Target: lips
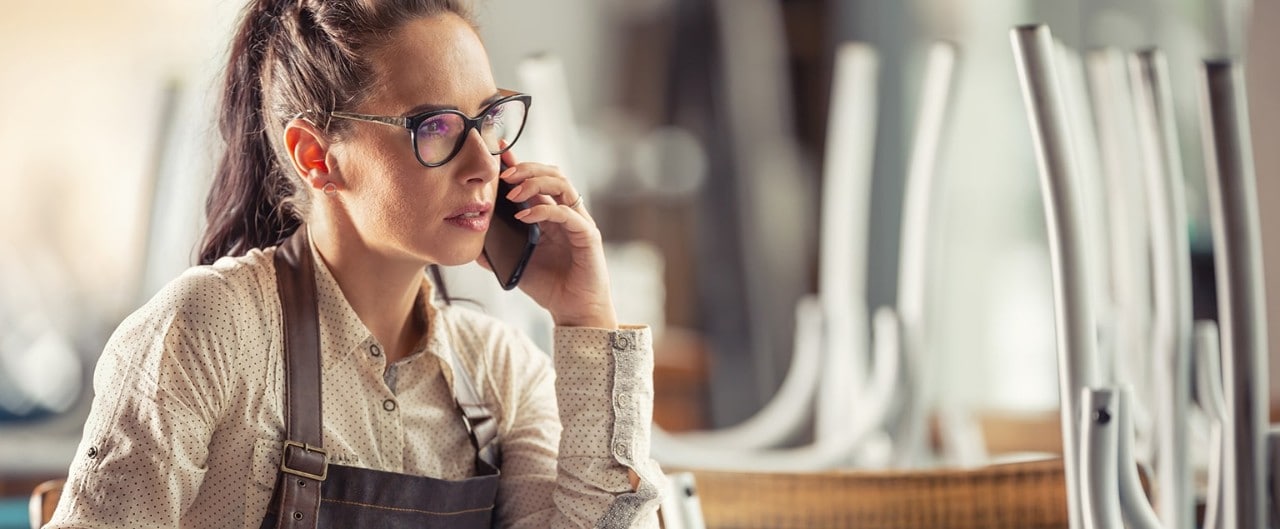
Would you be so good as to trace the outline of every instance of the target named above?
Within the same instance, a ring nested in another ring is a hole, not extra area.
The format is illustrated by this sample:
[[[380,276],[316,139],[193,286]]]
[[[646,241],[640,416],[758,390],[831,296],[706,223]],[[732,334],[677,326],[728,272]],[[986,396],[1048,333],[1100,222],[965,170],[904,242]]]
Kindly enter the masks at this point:
[[[469,212],[449,217],[449,219],[466,219],[479,218],[483,217],[483,213],[479,212]]]
[[[470,219],[486,217],[492,207],[486,202],[477,202],[468,205],[456,210],[447,217],[446,220],[463,219]]]
[[[487,231],[489,224],[490,214],[492,207],[486,202],[476,202],[454,211],[450,216],[445,218],[446,222],[456,227],[475,232],[483,232]]]

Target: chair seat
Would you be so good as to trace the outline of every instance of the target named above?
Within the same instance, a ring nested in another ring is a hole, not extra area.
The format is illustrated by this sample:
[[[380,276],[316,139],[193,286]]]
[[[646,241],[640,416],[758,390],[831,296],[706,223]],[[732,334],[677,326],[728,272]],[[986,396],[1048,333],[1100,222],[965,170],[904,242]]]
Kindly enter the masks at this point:
[[[55,479],[40,483],[32,492],[29,505],[29,515],[32,529],[39,529],[50,521],[56,508],[65,484],[65,479]]]

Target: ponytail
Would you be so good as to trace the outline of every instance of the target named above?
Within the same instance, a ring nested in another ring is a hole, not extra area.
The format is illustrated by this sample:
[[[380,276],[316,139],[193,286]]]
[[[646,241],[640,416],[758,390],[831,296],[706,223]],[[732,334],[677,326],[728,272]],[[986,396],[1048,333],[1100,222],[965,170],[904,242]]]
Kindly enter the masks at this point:
[[[206,205],[207,224],[199,256],[199,264],[209,264],[221,257],[243,255],[251,249],[276,245],[297,229],[299,221],[281,208],[280,193],[290,182],[273,150],[263,102],[264,57],[269,53],[267,43],[279,16],[265,2],[251,2],[232,41],[222,97],[219,127],[225,150],[216,166],[213,184]]]

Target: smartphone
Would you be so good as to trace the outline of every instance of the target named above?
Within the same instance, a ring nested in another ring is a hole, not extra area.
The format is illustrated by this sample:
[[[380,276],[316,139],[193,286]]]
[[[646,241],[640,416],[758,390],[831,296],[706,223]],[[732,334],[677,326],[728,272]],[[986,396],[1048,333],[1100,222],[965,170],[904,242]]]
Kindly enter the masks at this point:
[[[503,290],[513,290],[518,284],[525,268],[541,236],[541,232],[537,224],[528,224],[513,217],[516,213],[531,206],[526,202],[514,202],[506,198],[513,186],[504,181],[499,180],[493,215],[484,242],[483,252]],[[500,167],[500,172],[506,171],[507,166],[503,163]]]

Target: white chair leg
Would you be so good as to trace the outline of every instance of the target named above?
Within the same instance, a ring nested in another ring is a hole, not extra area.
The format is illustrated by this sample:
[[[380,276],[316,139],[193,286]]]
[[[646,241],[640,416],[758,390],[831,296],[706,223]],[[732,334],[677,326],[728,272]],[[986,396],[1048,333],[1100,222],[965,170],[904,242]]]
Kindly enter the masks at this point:
[[[1081,212],[1080,196],[1076,184],[1079,178],[1071,148],[1068,121],[1055,65],[1053,39],[1047,25],[1014,27],[1010,35],[1024,100],[1032,131],[1049,233],[1049,243],[1053,275],[1063,432],[1063,445],[1069,520],[1072,528],[1083,527],[1080,493],[1080,390],[1094,384],[1096,365],[1096,339],[1087,255],[1088,245],[1080,218]]]
[[[1223,469],[1224,459],[1224,431],[1228,421],[1219,362],[1220,352],[1218,327],[1214,321],[1197,321],[1194,330],[1194,354],[1196,365],[1194,372],[1197,402],[1210,420],[1209,443],[1209,461],[1207,479],[1206,503],[1202,527],[1206,529],[1224,529],[1223,509],[1224,495]]]
[[[1216,279],[1222,335],[1222,356],[1228,428],[1224,428],[1223,513],[1225,527],[1262,527],[1266,522],[1266,435],[1269,408],[1267,330],[1260,227],[1252,152],[1242,68],[1226,60],[1206,62],[1203,70],[1202,111],[1211,220],[1214,236]]]
[[[1108,388],[1084,388],[1081,393],[1081,456],[1082,518],[1086,529],[1124,529],[1120,511],[1118,480],[1118,424],[1117,417],[1121,403],[1114,391]]]
[[[1129,56],[1129,68],[1144,170],[1149,198],[1155,309],[1155,322],[1152,345],[1156,391],[1156,428],[1158,443],[1156,466],[1157,508],[1163,524],[1170,529],[1191,529],[1193,522],[1187,419],[1190,397],[1191,335],[1192,331],[1190,261],[1182,165],[1178,149],[1168,72],[1163,56],[1158,50],[1145,50]]]
[[[1161,523],[1146,495],[1138,471],[1138,463],[1134,455],[1133,440],[1136,433],[1130,404],[1136,400],[1134,393],[1130,388],[1123,388],[1120,393],[1120,405],[1117,412],[1119,429],[1117,458],[1121,511],[1125,526],[1131,529],[1161,529]]]

